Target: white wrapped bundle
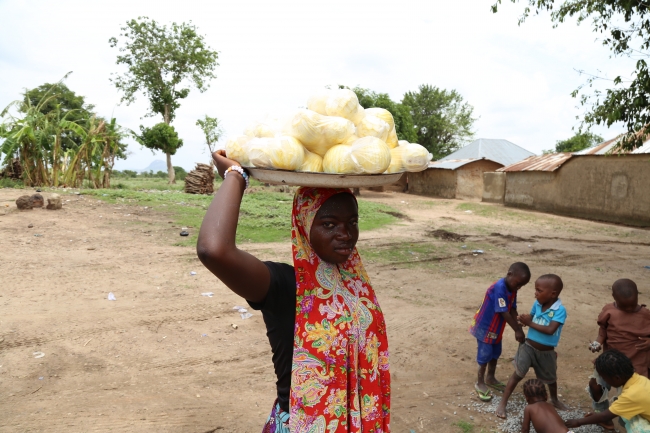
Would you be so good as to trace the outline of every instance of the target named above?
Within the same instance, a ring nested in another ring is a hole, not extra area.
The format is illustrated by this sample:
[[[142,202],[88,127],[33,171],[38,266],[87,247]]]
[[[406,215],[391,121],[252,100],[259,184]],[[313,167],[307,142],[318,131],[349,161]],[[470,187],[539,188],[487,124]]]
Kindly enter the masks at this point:
[[[248,154],[248,144],[252,137],[245,135],[240,136],[232,137],[228,139],[225,146],[226,156],[238,162],[243,166],[250,166],[250,160]]]
[[[301,110],[292,119],[287,130],[289,134],[297,139],[310,151],[322,156],[333,146],[344,142],[350,138],[355,132],[354,124],[350,121],[341,117],[323,116],[311,110]]]
[[[398,140],[398,145],[401,146],[405,145],[410,144],[407,140]]]
[[[322,115],[327,115],[326,106],[328,99],[331,94],[331,90],[327,89],[323,89],[318,92],[310,97],[307,102],[307,108],[318,113]]]
[[[415,172],[422,171],[426,169],[433,156],[428,150],[419,144],[415,143],[409,143],[399,147],[402,153],[403,166],[406,171],[411,172]]]
[[[356,130],[356,135],[361,138],[366,137],[375,137],[385,142],[387,140],[390,128],[388,123],[375,116],[370,115],[366,115],[358,124]]]
[[[323,158],[323,171],[326,173],[335,173],[348,174],[357,173],[357,166],[351,156],[352,147],[349,145],[337,145],[330,148]]]
[[[304,158],[303,163],[298,170],[304,172],[323,172],[323,158],[320,156],[305,149],[304,150]]]
[[[364,110],[366,115],[369,115],[377,117],[383,120],[388,123],[391,129],[395,127],[395,124],[393,116],[388,110],[382,108],[376,107],[368,108]]]
[[[389,132],[388,137],[386,141],[387,144],[391,149],[397,147],[399,142],[398,139],[396,132],[396,128],[394,126],[393,129]]]
[[[253,138],[249,143],[249,153],[250,161],[255,167],[266,168],[271,168],[289,170],[297,170],[303,164],[305,153],[304,147],[293,137],[285,136],[269,138],[268,137],[260,138]]]
[[[386,173],[393,173],[404,172],[405,170],[402,158],[402,147],[398,146],[390,150],[391,157],[391,161]]]
[[[261,138],[268,137],[274,137],[276,133],[275,125],[269,123],[263,122],[254,122],[245,128],[244,132],[246,136],[253,137]]]
[[[381,140],[375,137],[365,137],[357,140],[351,145],[341,145],[335,146],[329,150],[323,159],[323,171],[327,173],[356,174],[377,174],[385,172],[390,163],[390,150],[386,144]]]
[[[360,105],[357,97],[355,93],[348,89],[338,89],[331,92],[326,103],[326,112],[328,116],[343,117],[357,124],[365,114],[363,109]]]

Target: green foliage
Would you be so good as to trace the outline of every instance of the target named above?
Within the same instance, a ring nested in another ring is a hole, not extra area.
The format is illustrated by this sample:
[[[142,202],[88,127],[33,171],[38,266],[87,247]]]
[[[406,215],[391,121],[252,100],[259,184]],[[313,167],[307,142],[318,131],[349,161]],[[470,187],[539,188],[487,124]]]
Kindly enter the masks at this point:
[[[24,188],[24,184],[23,182],[19,180],[15,180],[8,178],[0,178],[0,188]]]
[[[184,180],[187,175],[187,174],[186,170],[182,167],[178,166],[173,166],[175,174],[175,177],[180,180]]]
[[[576,152],[591,147],[604,141],[603,138],[590,132],[578,132],[571,138],[564,140],[556,141],[555,152]]]
[[[72,122],[79,124],[85,124],[93,115],[94,105],[85,103],[85,98],[71,90],[62,82],[52,84],[46,83],[26,91],[23,95],[24,100],[22,106],[18,110],[25,114],[29,107],[39,105],[39,110],[43,115],[56,114]],[[70,131],[62,131],[62,148],[65,149],[81,145],[81,138]],[[42,100],[43,104],[39,104]]]
[[[200,127],[205,136],[205,140],[211,154],[214,152],[213,146],[216,144],[223,133],[222,129],[219,126],[219,122],[217,118],[213,118],[205,115],[203,119],[198,119],[195,124]]]
[[[616,123],[623,123],[628,130],[619,144],[620,148],[630,150],[642,145],[650,133],[650,73],[648,67],[648,51],[650,47],[650,8],[646,0],[565,0],[557,3],[553,0],[525,0],[526,6],[519,22],[524,22],[531,12],[550,11],[551,20],[556,26],[571,17],[576,17],[578,24],[586,21],[591,23],[594,33],[603,35],[602,44],[610,50],[613,56],[633,56],[637,58],[635,70],[625,75],[633,77],[629,80],[618,76],[612,80],[613,87],[604,92],[597,90],[591,95],[582,93],[582,85],[571,94],[575,97],[580,96],[580,103],[587,108],[583,123],[611,126]],[[591,89],[594,82],[603,78],[592,75],[585,84]],[[491,9],[496,13],[502,0],[497,0]],[[511,0],[514,4],[519,0]]]
[[[110,174],[116,158],[125,158],[126,144],[122,142],[125,134],[113,118],[110,122],[95,115],[72,119],[82,113],[82,109],[73,108],[81,104],[83,109],[82,97],[76,97],[72,102],[62,99],[57,104],[57,91],[63,89],[61,81],[44,91],[26,92],[23,99],[12,102],[0,114],[3,120],[0,126],[0,138],[4,139],[0,146],[0,156],[4,155],[4,164],[18,156],[23,172],[23,179],[26,186],[57,186],[61,183],[70,186],[80,186],[85,179],[95,187],[109,186]],[[73,93],[67,88],[66,98],[72,98]],[[32,104],[32,99],[42,95],[36,104]],[[12,108],[16,108],[17,114],[12,114]]]
[[[151,128],[146,128],[140,125],[141,135],[135,135],[136,140],[141,144],[146,147],[153,150],[159,150],[170,155],[174,155],[178,148],[182,147],[183,142],[179,137],[174,127],[162,122],[155,125]]]
[[[129,21],[121,29],[120,40],[124,43],[120,46],[116,64],[127,66],[127,72],[122,75],[113,74],[112,82],[123,94],[121,101],[131,104],[135,99],[136,93],[141,92],[149,99],[151,114],[161,114],[168,125],[173,119],[182,99],[186,98],[190,91],[189,85],[194,85],[201,93],[208,89],[208,80],[215,78],[214,71],[217,64],[218,53],[212,50],[205,44],[203,36],[199,35],[195,26],[190,23],[173,23],[168,27],[146,17],[141,17]],[[118,38],[113,37],[108,40],[111,47],[118,47]]]
[[[358,97],[360,105],[366,108],[378,107],[388,110],[393,116],[398,139],[402,140],[406,140],[412,143],[417,142],[418,137],[414,128],[413,120],[410,112],[410,108],[391,100],[388,94],[384,93],[377,93],[369,89],[365,89],[360,87],[356,87],[352,89]]]
[[[459,421],[453,424],[455,426],[459,428],[462,433],[473,433],[474,429],[474,424],[464,420],[459,420]]]
[[[409,106],[418,138],[417,142],[429,150],[433,155],[433,159],[437,160],[451,153],[459,148],[473,137],[472,126],[476,119],[472,117],[473,107],[464,101],[462,96],[455,90],[450,91],[427,85],[420,85],[418,92],[407,92],[402,101],[402,105]]]
[[[121,181],[123,189],[88,190],[83,192],[108,202],[148,206],[172,215],[178,225],[190,228],[191,236],[186,239],[180,239],[178,245],[196,246],[196,236],[206,211],[213,197],[202,195],[186,194],[180,191],[156,191],[150,184],[157,183],[161,189],[171,187],[160,180],[139,180]],[[246,194],[242,201],[237,231],[237,242],[285,242],[290,240],[291,232],[291,214],[293,195],[289,193],[271,192],[266,189]],[[395,221],[393,217],[383,211],[397,211],[384,205],[366,201],[362,199],[359,202],[360,230],[370,230]],[[129,186],[136,183],[147,184],[147,192],[134,190]]]

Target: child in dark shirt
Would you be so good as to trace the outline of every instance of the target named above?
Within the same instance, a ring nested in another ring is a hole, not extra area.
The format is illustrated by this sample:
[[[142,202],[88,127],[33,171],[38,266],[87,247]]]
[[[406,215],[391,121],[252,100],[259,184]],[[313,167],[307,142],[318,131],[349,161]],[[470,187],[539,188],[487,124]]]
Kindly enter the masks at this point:
[[[502,338],[506,323],[515,331],[515,337],[520,343],[524,341],[524,334],[520,326],[517,322],[517,307],[516,300],[518,290],[529,282],[531,275],[529,267],[524,263],[518,262],[511,265],[505,278],[500,279],[488,288],[483,301],[472,322],[469,331],[477,340],[478,381],[475,385],[475,390],[482,401],[489,401],[492,397],[488,387],[502,391],[506,385],[494,378],[497,362],[502,350]],[[487,368],[487,379],[485,376]]]
[[[529,433],[530,429],[530,423],[532,422],[534,428],[537,433],[565,433],[569,431],[553,406],[547,402],[547,394],[545,385],[540,379],[530,379],[523,384],[523,392],[527,402],[527,405],[524,411],[524,417],[522,425],[522,433]]]

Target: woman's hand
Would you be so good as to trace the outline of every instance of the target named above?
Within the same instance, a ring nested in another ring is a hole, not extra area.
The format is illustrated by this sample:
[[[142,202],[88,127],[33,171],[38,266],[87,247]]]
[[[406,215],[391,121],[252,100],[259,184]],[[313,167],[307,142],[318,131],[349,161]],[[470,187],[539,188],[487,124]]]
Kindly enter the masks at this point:
[[[231,159],[227,158],[226,151],[222,149],[213,152],[212,157],[214,162],[218,173],[223,179],[225,170],[234,165],[241,166],[241,164]]]

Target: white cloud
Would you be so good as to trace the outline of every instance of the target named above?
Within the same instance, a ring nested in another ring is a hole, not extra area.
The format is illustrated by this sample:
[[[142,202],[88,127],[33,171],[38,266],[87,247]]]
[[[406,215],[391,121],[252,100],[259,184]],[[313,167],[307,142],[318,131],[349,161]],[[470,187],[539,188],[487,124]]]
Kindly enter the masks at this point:
[[[516,24],[523,5],[504,4],[498,14],[491,13],[488,2],[481,0],[458,0],[454,2],[334,0],[325,3],[288,0],[265,2],[259,0],[162,2],[158,1],[119,0],[106,4],[84,1],[62,0],[58,2],[0,0],[0,16],[4,17],[0,32],[0,102],[2,106],[19,97],[21,90],[60,79],[67,71],[74,71],[66,84],[96,106],[102,116],[115,116],[120,124],[133,129],[160,121],[156,118],[143,118],[149,107],[143,96],[130,106],[118,105],[120,96],[109,80],[110,73],[121,71],[115,64],[116,50],[109,47],[108,39],[117,34],[126,21],[144,14],[162,23],[193,21],[210,46],[220,52],[217,78],[205,94],[193,90],[178,111],[174,124],[185,143],[172,161],[187,168],[208,158],[196,120],[206,114],[218,117],[228,134],[239,134],[248,122],[268,114],[304,106],[310,92],[327,84],[359,85],[390,94],[395,101],[424,83],[459,91],[475,108],[477,137],[506,138],[535,152],[553,147],[556,140],[569,137],[581,111],[569,93],[586,80],[573,70],[599,71],[611,77],[629,70],[629,60],[611,59],[588,25],[579,27],[569,22],[554,30],[547,16],[533,17],[520,27]],[[118,168],[143,168],[154,158],[150,151],[133,144],[129,160],[118,162]],[[619,131],[609,131],[595,129],[608,138]]]

